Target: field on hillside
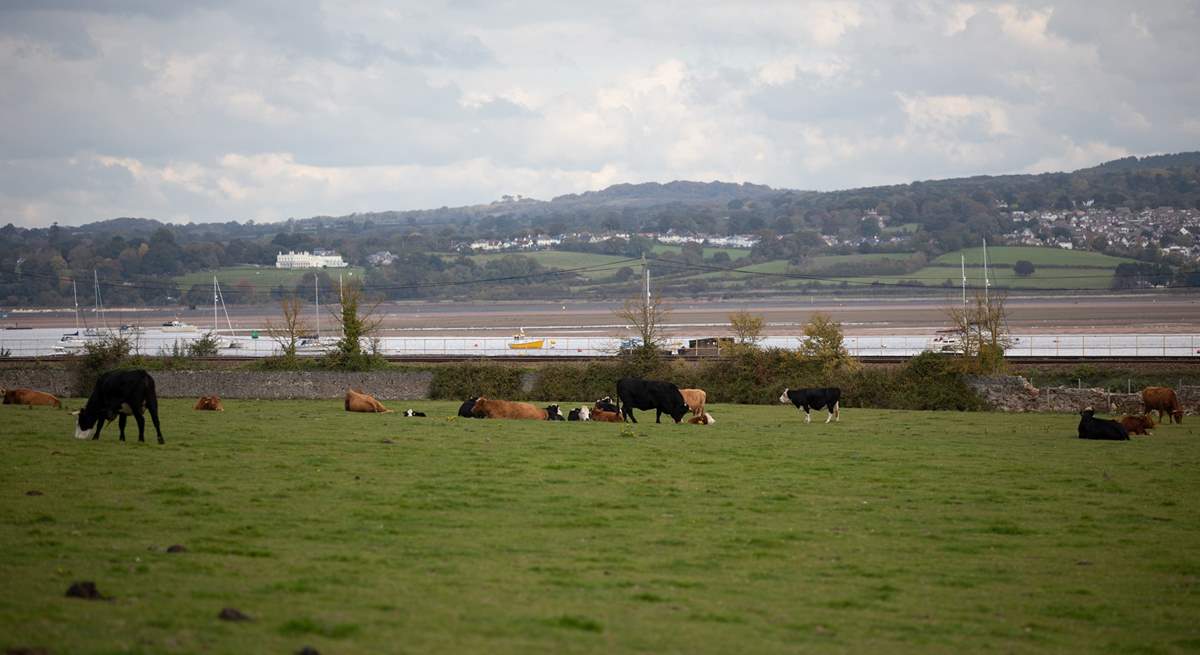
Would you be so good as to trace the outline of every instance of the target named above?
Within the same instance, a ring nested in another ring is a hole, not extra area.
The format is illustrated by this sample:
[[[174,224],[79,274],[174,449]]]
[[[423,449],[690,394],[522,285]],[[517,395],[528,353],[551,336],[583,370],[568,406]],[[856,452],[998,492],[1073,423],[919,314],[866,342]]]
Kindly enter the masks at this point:
[[[193,413],[187,400],[161,403],[167,445],[120,443],[108,428],[98,442],[70,439],[71,416],[64,410],[2,406],[6,473],[0,477],[0,578],[0,648],[43,647],[54,653],[156,652],[289,653],[309,644],[323,653],[438,652],[536,653],[644,652],[779,653],[810,649],[850,652],[1175,652],[1199,649],[1200,433],[1194,420],[1124,443],[1078,441],[1074,416],[844,410],[841,423],[804,425],[791,407],[712,406],[715,426],[656,425],[648,412],[637,426],[451,419],[456,403],[413,402],[431,418],[345,414],[339,401],[228,401],[226,413]],[[93,580],[108,602],[64,598],[68,585]],[[239,623],[217,620],[227,606],[254,619]]]
[[[617,262],[630,259],[622,256],[562,251],[548,251],[532,251],[512,253],[499,253],[476,255],[469,257],[480,264],[484,264],[492,260],[515,254],[533,259],[546,268],[568,269],[595,266]],[[614,266],[610,268],[579,272],[581,276],[587,278],[601,278],[613,275],[621,266]],[[635,262],[625,265],[636,266]]]
[[[221,268],[215,271],[207,271],[195,272],[175,277],[174,281],[185,291],[193,285],[198,284],[211,286],[213,275],[216,275],[222,288],[232,292],[233,285],[242,280],[247,280],[263,293],[280,284],[290,288],[296,285],[305,273],[310,272],[314,269],[278,269],[271,267],[261,267],[249,265],[240,265]],[[352,266],[338,269],[321,269],[336,281],[339,273],[345,275],[345,279],[361,278],[365,271],[362,267]]]
[[[729,256],[731,261],[735,261],[745,258],[751,254],[751,250],[744,248],[735,248],[705,247],[703,250],[703,256],[708,259],[719,252],[724,252]],[[679,254],[682,250],[681,246],[675,245],[656,243],[653,248],[654,254],[673,253]]]
[[[989,264],[1004,264],[1011,265],[1020,260],[1030,261],[1036,266],[1045,265],[1104,268],[1111,269],[1122,263],[1135,261],[1127,258],[1116,257],[1095,252],[1067,250],[1058,248],[1006,246],[1007,247],[988,247],[987,252]],[[970,248],[945,254],[935,259],[933,263],[958,266],[962,263],[961,257],[965,256],[966,265],[983,265],[983,248]]]

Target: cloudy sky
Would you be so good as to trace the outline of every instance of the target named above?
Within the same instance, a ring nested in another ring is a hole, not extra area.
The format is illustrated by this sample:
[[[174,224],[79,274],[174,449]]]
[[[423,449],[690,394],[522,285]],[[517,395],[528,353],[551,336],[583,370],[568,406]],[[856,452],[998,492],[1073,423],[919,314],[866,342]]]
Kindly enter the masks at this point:
[[[143,216],[175,221],[258,220],[488,202],[508,193],[544,198],[625,182],[720,179],[805,189],[831,189],[965,175],[1074,169],[1120,156],[1200,149],[1200,2],[1185,0],[1004,3],[831,1],[763,3],[725,2],[443,2],[168,0],[0,0],[0,225],[76,224],[118,216]]]

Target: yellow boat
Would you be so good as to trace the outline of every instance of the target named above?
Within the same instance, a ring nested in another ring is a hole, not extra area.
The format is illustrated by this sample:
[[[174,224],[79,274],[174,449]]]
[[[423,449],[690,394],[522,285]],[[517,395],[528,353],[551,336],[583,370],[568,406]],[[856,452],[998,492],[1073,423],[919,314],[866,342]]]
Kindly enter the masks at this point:
[[[535,340],[515,341],[508,344],[509,349],[542,349],[544,344],[544,339],[537,339]]]

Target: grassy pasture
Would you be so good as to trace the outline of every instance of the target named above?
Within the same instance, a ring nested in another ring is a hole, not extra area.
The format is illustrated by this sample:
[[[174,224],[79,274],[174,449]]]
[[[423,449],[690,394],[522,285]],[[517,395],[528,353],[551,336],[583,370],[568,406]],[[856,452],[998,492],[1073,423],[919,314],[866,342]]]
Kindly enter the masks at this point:
[[[725,252],[730,258],[730,260],[735,262],[740,259],[747,257],[751,254],[751,250],[746,248],[708,247],[703,247],[703,256],[708,259],[719,252]],[[653,253],[657,255],[667,253],[673,253],[678,254],[682,252],[682,247],[678,245],[656,243],[653,247]]]
[[[1115,269],[1118,264],[1135,261],[1127,258],[1116,257],[1096,252],[1067,250],[1058,248],[1023,246],[1005,246],[1003,247],[988,247],[987,252],[989,264],[1006,264],[1011,265],[1020,260],[1028,260],[1036,266],[1048,265]],[[983,247],[946,253],[935,259],[933,263],[955,266],[961,266],[963,255],[967,265],[983,265]]]
[[[215,271],[203,271],[190,273],[175,277],[174,281],[185,291],[194,284],[211,285],[214,273],[223,289],[231,289],[238,281],[247,280],[258,290],[265,291],[280,284],[290,288],[299,282],[303,275],[315,269],[278,269],[271,267],[261,267],[249,265],[241,265],[220,268]],[[351,266],[338,269],[322,269],[336,281],[339,273],[345,275],[347,279],[360,278],[364,273],[363,267]]]
[[[416,401],[432,418],[345,414],[338,401],[228,402],[224,414],[192,412],[188,401],[168,400],[162,408],[167,445],[119,443],[107,428],[100,441],[77,442],[68,436],[71,416],[60,409],[0,407],[5,449],[0,486],[0,579],[0,647],[43,646],[56,653],[293,652],[305,644],[333,653],[423,652],[552,653],[615,652],[1185,652],[1200,649],[1200,474],[1200,435],[1195,420],[1125,444],[1075,440],[1075,416],[845,410],[841,424],[803,424],[791,408],[714,405],[715,426],[655,425],[647,412],[638,426],[449,419],[457,404]],[[92,579],[113,601],[93,602],[62,597],[70,582]],[[256,620],[243,624],[217,620],[222,607],[236,607]],[[184,553],[164,553],[171,543],[188,547]]]
[[[570,269],[602,265],[629,259],[622,256],[578,252],[545,250],[546,251],[526,251],[510,253],[493,253],[469,256],[478,264],[485,264],[489,261],[502,258],[511,255],[518,255],[529,258],[548,268]],[[590,279],[607,277],[612,275],[621,267],[615,266],[610,268],[591,271],[583,271],[578,274]],[[636,263],[625,264],[636,269]]]

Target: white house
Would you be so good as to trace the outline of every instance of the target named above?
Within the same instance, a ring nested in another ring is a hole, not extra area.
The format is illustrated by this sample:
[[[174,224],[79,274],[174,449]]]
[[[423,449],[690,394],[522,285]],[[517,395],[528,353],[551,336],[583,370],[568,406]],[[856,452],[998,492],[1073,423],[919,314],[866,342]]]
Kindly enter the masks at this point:
[[[285,269],[314,268],[340,268],[348,266],[340,254],[331,251],[317,250],[311,253],[290,251],[286,254],[281,252],[277,253],[276,268]]]

